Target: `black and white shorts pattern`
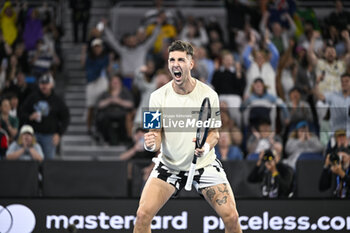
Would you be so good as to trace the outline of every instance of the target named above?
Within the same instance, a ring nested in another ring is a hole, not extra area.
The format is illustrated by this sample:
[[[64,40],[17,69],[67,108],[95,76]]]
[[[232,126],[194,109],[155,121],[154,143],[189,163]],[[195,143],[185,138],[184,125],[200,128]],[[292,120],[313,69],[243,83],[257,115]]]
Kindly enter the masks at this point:
[[[212,164],[200,169],[196,170],[193,181],[193,185],[199,194],[201,194],[201,190],[204,188],[224,183],[229,183],[227,179],[226,174],[221,163],[218,159],[215,159]],[[173,196],[177,196],[179,192],[186,184],[188,173],[188,171],[180,171],[174,170],[169,168],[165,165],[158,159],[155,161],[155,165],[150,175],[150,177],[158,178],[174,186],[176,190]]]

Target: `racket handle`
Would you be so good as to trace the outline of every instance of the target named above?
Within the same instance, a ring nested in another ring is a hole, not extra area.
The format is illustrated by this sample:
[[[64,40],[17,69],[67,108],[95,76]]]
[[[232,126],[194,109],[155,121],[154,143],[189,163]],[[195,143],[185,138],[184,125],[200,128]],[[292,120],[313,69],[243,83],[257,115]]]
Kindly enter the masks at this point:
[[[192,184],[194,176],[195,171],[196,163],[193,163],[192,161],[188,175],[187,180],[185,187],[186,192],[187,191],[191,191],[192,187]]]

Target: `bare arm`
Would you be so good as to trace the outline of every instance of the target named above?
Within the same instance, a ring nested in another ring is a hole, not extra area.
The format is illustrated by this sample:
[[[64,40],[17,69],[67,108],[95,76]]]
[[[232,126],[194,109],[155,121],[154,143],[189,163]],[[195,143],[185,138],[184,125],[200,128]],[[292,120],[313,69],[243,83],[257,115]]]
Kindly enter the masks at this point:
[[[320,92],[318,82],[317,82],[314,89],[316,99],[323,101],[324,101],[326,100],[324,94]]]
[[[216,129],[210,129],[208,133],[208,134],[205,145],[206,144],[210,145],[209,146],[208,151],[205,151],[206,149],[204,145],[202,148],[197,148],[195,151],[195,153],[197,156],[201,156],[213,149],[218,142],[219,136],[219,134],[218,129],[214,128]],[[194,137],[193,142],[197,141],[196,140]]]
[[[290,27],[288,31],[288,34],[291,36],[294,34],[297,29],[295,24],[289,13],[286,13],[284,14],[289,23]]]
[[[219,138],[219,133],[218,129],[214,128],[216,129],[210,129],[208,133],[208,136],[206,140],[206,143],[208,143],[210,147],[210,150],[215,147],[218,142]]]
[[[269,13],[267,10],[263,15],[259,24],[259,29],[261,34],[264,35],[265,33],[265,31],[267,27],[269,17]]]
[[[11,160],[17,160],[23,153],[24,155],[25,150],[22,146],[21,148],[13,152],[6,155],[6,159]]]
[[[350,54],[350,41],[349,32],[347,30],[343,30],[341,33],[342,38],[343,37],[346,47],[347,51],[346,56],[349,56]]]
[[[83,45],[82,48],[80,62],[82,67],[84,67],[86,63],[87,51],[87,45]]]
[[[43,159],[41,155],[39,153],[34,147],[31,147],[28,149],[33,159],[38,161],[42,161]]]
[[[320,34],[319,33],[318,31],[314,31],[310,42],[310,46],[309,46],[307,54],[308,56],[309,61],[314,67],[317,63],[317,57],[314,51],[314,47],[316,38],[318,38]]]

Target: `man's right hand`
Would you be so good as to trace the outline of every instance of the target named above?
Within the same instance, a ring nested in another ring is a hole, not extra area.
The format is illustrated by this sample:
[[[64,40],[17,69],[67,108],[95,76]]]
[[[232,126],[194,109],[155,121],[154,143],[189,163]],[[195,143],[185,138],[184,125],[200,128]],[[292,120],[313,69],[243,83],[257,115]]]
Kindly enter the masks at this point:
[[[40,114],[37,112],[35,112],[31,114],[29,118],[29,120],[33,121],[35,121],[33,120],[38,121],[40,117]]]
[[[145,142],[145,146],[149,149],[150,149],[156,145],[156,140],[157,134],[154,132],[147,132],[149,133],[145,133],[144,136]]]

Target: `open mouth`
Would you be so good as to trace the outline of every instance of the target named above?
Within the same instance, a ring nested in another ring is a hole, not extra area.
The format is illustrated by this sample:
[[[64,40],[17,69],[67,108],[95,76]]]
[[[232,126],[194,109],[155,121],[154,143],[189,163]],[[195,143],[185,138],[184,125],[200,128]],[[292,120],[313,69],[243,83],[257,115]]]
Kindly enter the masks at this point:
[[[182,74],[180,71],[175,71],[173,72],[175,77],[178,78],[179,78],[183,75]]]

